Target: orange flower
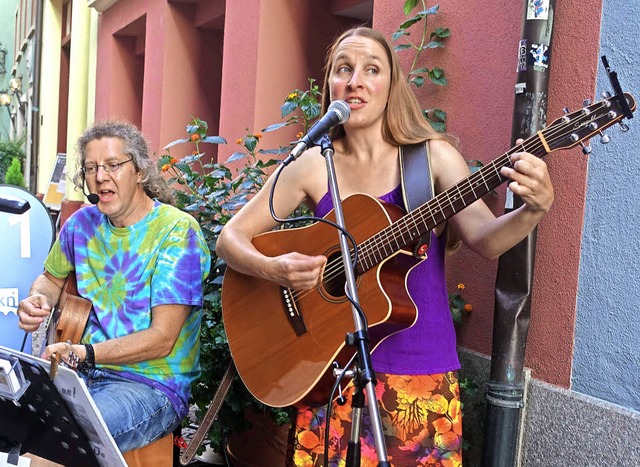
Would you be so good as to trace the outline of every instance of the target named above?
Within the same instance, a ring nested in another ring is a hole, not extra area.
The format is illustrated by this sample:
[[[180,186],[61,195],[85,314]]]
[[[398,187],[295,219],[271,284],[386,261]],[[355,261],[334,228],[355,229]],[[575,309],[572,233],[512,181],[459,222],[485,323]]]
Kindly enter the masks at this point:
[[[296,137],[298,140],[302,138],[304,135],[305,134],[301,131],[302,132],[298,132],[296,136]]]
[[[473,309],[472,305],[468,303],[466,304],[465,304],[463,308],[465,312],[471,312]]]
[[[236,141],[236,145],[237,144],[239,145],[243,143],[243,139],[242,138],[238,138]]]
[[[198,155],[199,153],[199,152],[194,150],[193,152],[192,150],[192,155]]]
[[[297,93],[295,92],[290,93],[287,97],[287,99],[292,100],[290,99],[295,99],[297,97]]]
[[[465,285],[462,283],[458,283],[457,285],[457,289],[459,290],[463,290],[465,289]]]
[[[201,139],[199,134],[195,133],[191,135],[190,140],[195,143],[195,142],[199,142],[200,140]]]
[[[170,168],[171,167],[170,164],[166,164],[162,166],[161,171],[164,172],[168,171]]]
[[[169,162],[170,164],[174,164],[178,162],[178,160],[172,157],[171,157]]]
[[[253,136],[258,140],[260,140],[262,137],[263,136],[262,133],[257,133]]]

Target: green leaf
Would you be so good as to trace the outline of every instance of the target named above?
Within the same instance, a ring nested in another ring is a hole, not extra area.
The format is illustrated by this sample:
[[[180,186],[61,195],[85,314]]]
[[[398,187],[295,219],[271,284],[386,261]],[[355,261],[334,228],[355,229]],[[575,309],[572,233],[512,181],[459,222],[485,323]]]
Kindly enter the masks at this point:
[[[437,78],[433,77],[430,76],[431,81],[436,84],[441,86],[445,86],[448,84],[448,80],[444,77]]]
[[[305,115],[307,119],[311,120],[319,116],[321,111],[319,102],[315,101],[305,102],[301,105],[301,109]]]
[[[185,143],[190,141],[191,140],[187,139],[182,138],[184,139],[179,139],[172,142],[165,146],[163,149],[166,150],[178,144]]]
[[[418,14],[423,16],[432,15],[436,15],[439,8],[439,5],[434,5],[434,6],[425,10],[420,11]]]
[[[427,49],[440,48],[444,47],[444,44],[442,42],[438,41],[431,41],[425,45],[424,48]]]
[[[430,120],[428,118],[433,129],[437,132],[443,133],[446,132],[446,126],[444,123]]]
[[[440,120],[444,122],[446,122],[447,115],[445,111],[436,108],[436,109],[433,110],[434,115]]]
[[[396,41],[400,38],[406,35],[409,35],[409,32],[403,29],[399,29],[393,33],[392,36],[392,40],[395,41]]]
[[[298,104],[297,101],[286,101],[281,107],[281,117],[283,118],[289,115],[293,112],[298,108]]]
[[[419,68],[410,71],[409,75],[418,74],[428,73],[431,71],[427,68]]]
[[[273,124],[263,129],[262,130],[263,134],[265,132],[269,132],[277,130],[286,126],[287,126],[287,123],[276,123],[278,124]]]
[[[430,74],[435,78],[439,78],[443,76],[444,74],[444,70],[441,68],[434,68],[431,72]]]
[[[257,153],[268,155],[278,155],[286,153],[290,151],[292,147],[292,145],[285,147],[281,147],[277,149],[269,149],[265,150],[261,149]]]
[[[194,133],[202,131],[206,134],[207,129],[208,131],[208,126],[207,122],[200,119],[196,117],[194,117],[190,125],[187,126],[187,133],[191,134]],[[189,128],[193,128],[190,132]]]
[[[405,16],[409,16],[410,15],[412,10],[417,6],[418,2],[418,0],[405,0],[403,7],[404,12]]]
[[[215,144],[227,144],[227,142],[223,137],[217,136],[207,136],[203,138],[202,138],[201,142]]]
[[[407,20],[400,25],[399,29],[407,29],[409,28],[418,22],[421,21],[422,17],[421,15],[417,15]]]
[[[244,138],[244,145],[246,149],[250,152],[254,152],[258,142],[258,139],[254,136],[248,136]]]
[[[398,52],[402,50],[405,50],[411,48],[411,45],[409,44],[399,44],[394,47],[395,51]]]
[[[445,38],[451,37],[451,33],[449,28],[437,28],[431,33],[430,40],[434,37]]]
[[[228,162],[234,162],[241,159],[246,157],[246,153],[242,152],[234,152],[229,158],[227,161]]]
[[[415,85],[419,88],[424,84],[424,78],[421,76],[417,76],[410,79],[409,82],[414,84]]]
[[[456,307],[451,307],[451,315],[452,317],[454,322],[461,323],[462,321],[462,314],[461,309],[460,309]]]

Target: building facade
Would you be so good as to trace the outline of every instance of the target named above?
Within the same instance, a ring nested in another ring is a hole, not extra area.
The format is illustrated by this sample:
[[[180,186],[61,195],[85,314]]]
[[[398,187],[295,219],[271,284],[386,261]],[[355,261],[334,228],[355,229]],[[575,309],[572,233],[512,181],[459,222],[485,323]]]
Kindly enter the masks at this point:
[[[354,24],[370,24],[390,36],[406,18],[398,0],[88,0],[22,0],[13,7],[36,13],[41,3],[42,19],[41,81],[36,121],[34,111],[32,60],[29,38],[13,66],[23,77],[24,114],[15,120],[37,136],[32,142],[37,158],[30,175],[36,192],[45,193],[58,153],[73,154],[73,141],[94,118],[124,117],[140,126],[158,155],[169,142],[184,136],[184,127],[194,115],[209,122],[210,133],[225,137],[229,142],[280,120],[280,106],[291,89],[308,89],[310,77],[320,82],[326,48],[336,34]],[[634,311],[640,303],[633,286],[638,273],[638,199],[633,188],[639,168],[632,158],[640,144],[638,124],[633,119],[626,134],[609,131],[613,141],[605,146],[594,140],[594,152],[586,157],[578,148],[550,155],[547,160],[556,191],[555,205],[538,229],[532,308],[525,363],[530,372],[527,403],[523,412],[520,458],[524,465],[562,465],[568,449],[576,465],[603,465],[597,461],[616,445],[616,465],[640,464],[637,439],[620,437],[640,429],[640,315]],[[448,116],[448,130],[461,138],[463,157],[490,162],[510,147],[518,48],[524,13],[533,2],[473,2],[453,0],[441,4],[438,14],[429,19],[429,27],[447,27],[452,31],[445,48],[429,50],[425,66],[445,68],[449,83],[447,87],[424,86],[416,91],[423,106],[444,108]],[[640,26],[631,12],[640,13],[638,2],[621,6],[614,0],[556,2],[547,121],[561,116],[563,108],[579,109],[584,100],[611,89],[599,55],[607,54],[625,90],[640,96],[639,62],[634,47]],[[473,303],[474,312],[457,328],[464,370],[482,383],[486,378],[492,338],[496,262],[486,261],[463,249],[447,263],[451,286],[463,281],[466,298]],[[265,134],[265,148],[294,141],[295,134]],[[497,215],[504,211],[504,187],[486,200]],[[232,144],[219,146],[213,156],[225,161],[234,150]],[[65,202],[76,208],[84,198],[68,187]],[[482,397],[465,406],[467,420],[474,420],[471,410],[482,410]],[[412,56],[401,51],[402,63],[408,70]],[[482,441],[477,434],[468,434],[477,449]]]

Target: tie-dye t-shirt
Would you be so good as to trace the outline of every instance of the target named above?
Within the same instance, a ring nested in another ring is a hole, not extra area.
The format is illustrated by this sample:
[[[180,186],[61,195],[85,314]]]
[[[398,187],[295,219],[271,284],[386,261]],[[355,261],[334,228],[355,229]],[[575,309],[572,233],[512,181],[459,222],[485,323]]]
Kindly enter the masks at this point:
[[[127,365],[97,365],[100,369],[115,371],[126,377],[157,387],[167,394],[181,419],[187,414],[191,383],[200,375],[199,354],[200,347],[199,332],[202,314],[203,282],[210,268],[209,250],[198,224],[193,217],[176,208],[156,201],[153,208],[143,219],[132,226],[117,228],[94,206],[82,208],[74,213],[65,223],[45,262],[45,269],[55,277],[64,278],[75,270],[79,295],[93,302],[93,308],[83,335],[82,342],[95,344],[149,328],[151,321],[151,309],[157,305],[175,304],[194,306],[170,354],[166,357]]]

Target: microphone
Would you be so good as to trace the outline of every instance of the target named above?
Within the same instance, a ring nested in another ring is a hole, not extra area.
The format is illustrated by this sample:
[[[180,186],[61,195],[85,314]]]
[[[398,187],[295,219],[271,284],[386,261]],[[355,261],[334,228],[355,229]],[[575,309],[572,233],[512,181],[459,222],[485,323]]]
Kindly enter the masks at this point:
[[[83,193],[87,198],[90,203],[94,205],[98,204],[99,200],[99,196],[97,194],[93,193],[88,193],[85,191],[84,184],[82,190]]]
[[[87,194],[85,190],[86,182],[84,177],[83,175],[83,180],[82,191],[85,196],[92,205],[94,205],[98,204],[99,200],[99,196],[95,193],[91,193]]]
[[[287,165],[298,157],[306,150],[317,145],[319,140],[333,127],[339,124],[344,124],[350,118],[350,107],[344,100],[336,100],[331,102],[325,115],[311,127],[307,134],[301,139],[282,164]]]

